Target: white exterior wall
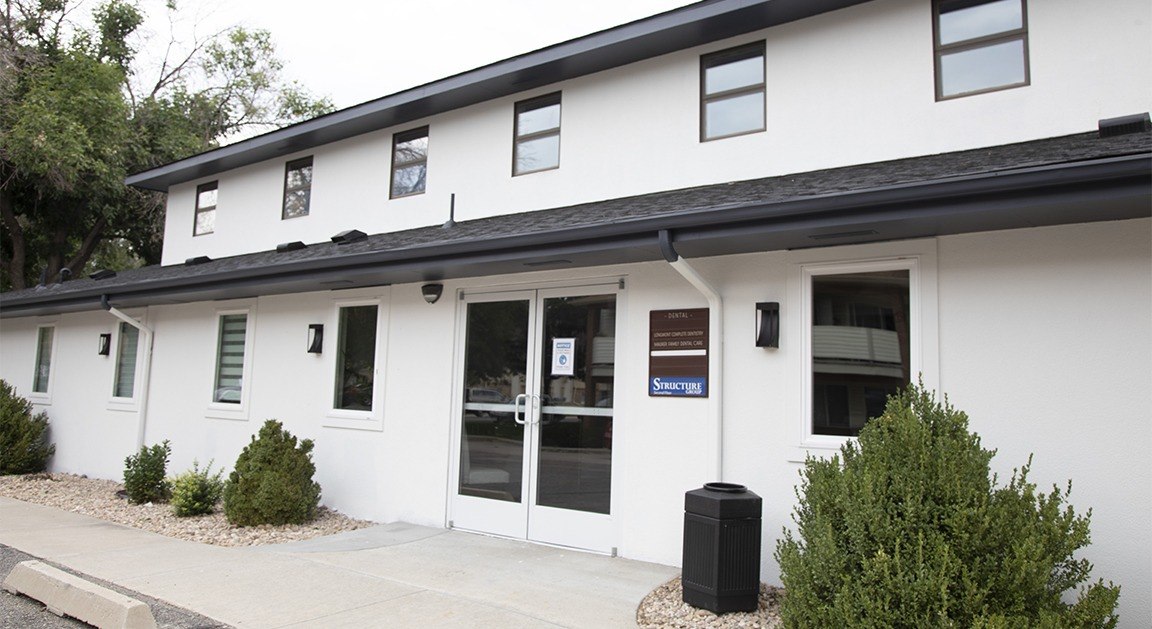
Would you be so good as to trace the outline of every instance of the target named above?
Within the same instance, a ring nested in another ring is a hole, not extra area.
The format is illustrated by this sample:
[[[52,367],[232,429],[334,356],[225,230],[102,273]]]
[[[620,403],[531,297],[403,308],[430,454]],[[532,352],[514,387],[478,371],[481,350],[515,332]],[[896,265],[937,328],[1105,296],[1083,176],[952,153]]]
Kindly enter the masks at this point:
[[[1042,488],[1075,480],[1071,501],[1080,513],[1091,507],[1093,543],[1083,555],[1095,563],[1095,576],[1121,584],[1121,626],[1138,627],[1152,614],[1152,472],[1139,462],[1152,446],[1152,399],[1147,380],[1152,349],[1152,220],[1138,220],[964,235],[897,243],[743,255],[690,261],[724,295],[724,480],[745,484],[764,498],[763,578],[779,582],[773,552],[782,527],[790,525],[803,456],[832,451],[800,448],[799,344],[798,309],[793,287],[799,262],[865,260],[915,253],[936,264],[936,271],[922,273],[922,326],[937,338],[920,352],[925,378],[971,416],[971,427],[998,453],[993,462],[1002,479],[1034,453],[1033,480]],[[705,306],[707,302],[665,263],[646,264],[446,282],[444,297],[435,305],[424,304],[417,285],[153,308],[146,315],[157,337],[146,442],[173,441],[172,473],[211,458],[228,468],[266,418],[279,418],[297,437],[313,437],[323,503],[356,517],[442,526],[451,518],[447,497],[452,466],[453,398],[457,290],[624,277],[618,335],[613,509],[622,556],[671,564],[680,562],[683,492],[714,479],[713,461],[703,446],[712,436],[707,400],[651,398],[646,395],[648,311]],[[114,358],[95,355],[97,334],[116,331],[116,320],[104,312],[59,316],[49,406],[57,452],[53,469],[119,479],[124,457],[135,449],[136,414],[107,410]],[[330,418],[338,304],[376,299],[381,306],[376,417],[361,429],[332,427],[349,421]],[[251,306],[253,339],[246,420],[209,418],[218,311]],[[3,320],[3,359],[0,375],[22,391],[30,391],[37,320]],[[754,347],[753,303],[781,301],[781,348],[769,350]],[[319,357],[305,352],[307,324],[325,323],[325,348]]]
[[[376,234],[445,222],[451,193],[457,195],[457,221],[651,192],[988,146],[1094,130],[1099,119],[1152,111],[1152,8],[1143,0],[1112,0],[1104,4],[1051,0],[1028,2],[1030,86],[939,102],[935,102],[931,4],[920,0],[882,0],[469,107],[220,175],[215,234],[192,237],[195,186],[211,178],[173,187],[169,195],[163,262],[171,265],[197,255],[219,257],[263,250],[291,241],[318,242],[348,228]],[[699,142],[699,55],[762,39],[766,40],[767,132],[703,143]],[[513,103],[557,90],[562,92],[561,168],[512,178],[511,174]],[[430,124],[427,193],[389,201],[392,133]],[[310,216],[280,220],[285,162],[306,155],[314,155],[314,178]]]

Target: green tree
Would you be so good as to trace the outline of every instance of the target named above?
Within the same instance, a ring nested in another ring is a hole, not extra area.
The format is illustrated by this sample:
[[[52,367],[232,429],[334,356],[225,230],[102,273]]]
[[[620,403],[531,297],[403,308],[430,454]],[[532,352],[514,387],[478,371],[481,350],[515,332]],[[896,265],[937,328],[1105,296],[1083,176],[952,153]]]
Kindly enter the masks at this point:
[[[277,58],[269,32],[235,27],[182,48],[173,42],[158,67],[144,67],[136,61],[136,33],[145,16],[127,0],[108,0],[93,11],[90,24],[72,23],[76,3],[65,0],[7,0],[0,21],[0,225],[0,288],[22,289],[42,278],[54,282],[64,269],[77,276],[99,250],[113,264],[159,263],[163,229],[164,194],[128,188],[122,181],[129,174],[208,150],[231,138],[267,130],[332,110],[332,104],[281,78],[283,63]],[[170,20],[178,13],[174,1],[168,3]]]

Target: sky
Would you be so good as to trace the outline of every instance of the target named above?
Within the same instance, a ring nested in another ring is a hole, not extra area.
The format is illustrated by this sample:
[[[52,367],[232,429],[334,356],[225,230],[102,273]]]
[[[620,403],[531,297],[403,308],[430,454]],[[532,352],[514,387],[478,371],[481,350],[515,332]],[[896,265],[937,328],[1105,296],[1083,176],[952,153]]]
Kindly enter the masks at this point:
[[[193,31],[201,36],[235,25],[270,30],[279,57],[285,61],[285,78],[299,82],[315,95],[327,97],[340,109],[511,57],[692,3],[692,0],[585,0],[561,2],[551,0],[326,0],[305,3],[289,0],[180,0],[176,32],[187,41]],[[150,53],[157,57],[170,32],[162,0],[139,0],[139,5],[150,17],[142,30],[151,38]],[[86,0],[83,5],[95,6],[94,0]]]

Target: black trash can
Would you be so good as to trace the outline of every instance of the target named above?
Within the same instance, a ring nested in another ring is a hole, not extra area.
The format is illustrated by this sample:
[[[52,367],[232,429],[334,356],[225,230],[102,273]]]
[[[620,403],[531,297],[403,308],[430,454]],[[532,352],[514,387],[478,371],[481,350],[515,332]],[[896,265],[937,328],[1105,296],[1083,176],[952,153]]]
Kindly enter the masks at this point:
[[[756,610],[758,605],[762,499],[742,485],[715,482],[705,484],[703,488],[686,492],[682,568],[683,601],[691,605],[718,613]]]

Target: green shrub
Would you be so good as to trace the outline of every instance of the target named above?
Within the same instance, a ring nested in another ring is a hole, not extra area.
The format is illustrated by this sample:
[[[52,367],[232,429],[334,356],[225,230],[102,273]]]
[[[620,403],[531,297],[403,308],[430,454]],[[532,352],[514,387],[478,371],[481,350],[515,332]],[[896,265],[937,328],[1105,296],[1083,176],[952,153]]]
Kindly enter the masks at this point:
[[[242,526],[273,524],[303,523],[313,518],[320,498],[320,485],[311,479],[316,471],[310,455],[314,445],[310,438],[298,442],[277,420],[268,420],[251,442],[240,454],[224,488],[224,513],[231,524]]]
[[[222,479],[223,470],[218,470],[215,474],[211,474],[212,460],[202,471],[198,466],[198,462],[194,461],[193,468],[177,476],[170,481],[171,491],[170,501],[177,517],[185,517],[212,513],[216,504],[221,499],[224,483]]]
[[[794,515],[799,537],[786,530],[775,551],[786,593],[781,610],[787,627],[1113,627],[1119,588],[1099,581],[1081,590],[1073,605],[1062,602],[1062,594],[1086,582],[1092,565],[1085,559],[1073,559],[1073,552],[1089,544],[1089,514],[1077,516],[1067,501],[1071,488],[1042,493],[1027,479],[1031,461],[1015,472],[1006,486],[999,487],[988,466],[995,452],[981,448],[979,437],[967,430],[967,416],[917,386],[889,399],[884,415],[867,423],[856,443],[848,443],[830,460],[807,459]]]
[[[46,468],[48,459],[54,454],[55,446],[48,443],[48,416],[42,412],[33,416],[31,402],[24,398],[15,395],[15,390],[6,382],[0,379],[0,474],[21,474],[43,472]]]
[[[162,444],[157,444],[150,447],[142,447],[137,454],[125,458],[124,480],[125,488],[129,501],[139,504],[166,500],[169,495],[169,487],[166,478],[166,468],[171,451],[169,443],[166,439]]]

